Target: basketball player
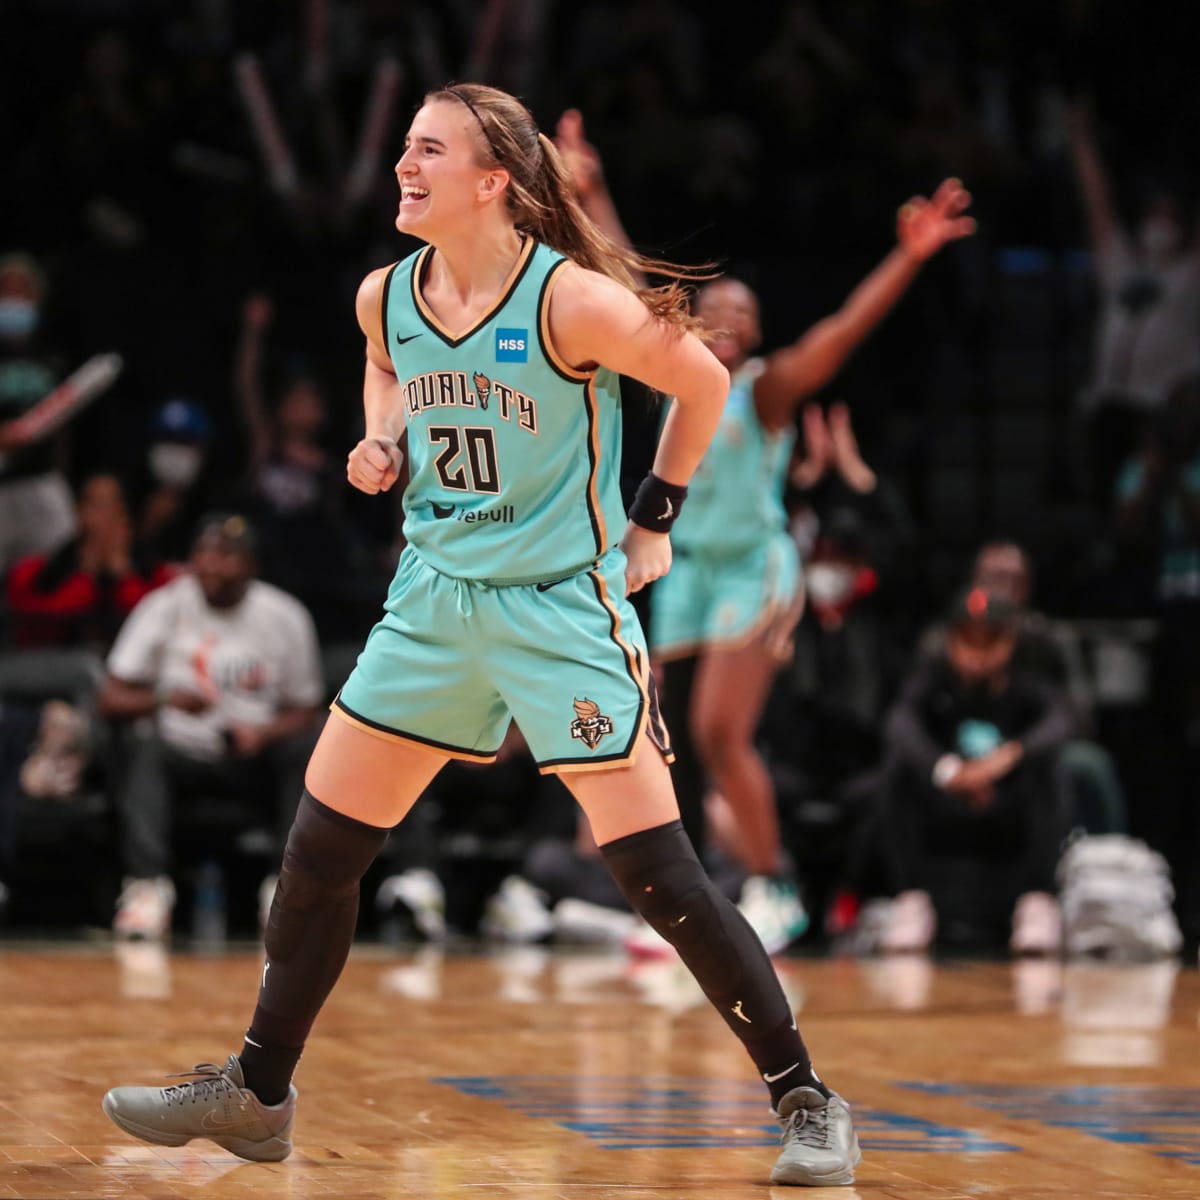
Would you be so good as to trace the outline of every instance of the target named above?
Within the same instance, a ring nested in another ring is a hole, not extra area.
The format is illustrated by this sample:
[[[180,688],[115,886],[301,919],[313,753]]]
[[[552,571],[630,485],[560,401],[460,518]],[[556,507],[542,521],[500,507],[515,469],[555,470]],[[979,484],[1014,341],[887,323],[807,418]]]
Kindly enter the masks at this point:
[[[490,761],[514,716],[542,770],[560,771],[590,820],[606,864],[633,907],[672,944],[765,1078],[784,1133],[774,1183],[849,1184],[860,1155],[847,1104],[818,1079],[769,959],[744,918],[709,882],[678,819],[640,628],[627,595],[668,571],[671,555],[668,534],[725,404],[729,374],[694,334],[679,273],[663,290],[636,289],[629,271],[656,267],[605,240],[579,207],[561,158],[519,101],[487,86],[462,85],[431,93],[413,120],[397,170],[401,197],[396,227],[428,243],[410,258],[366,277],[356,307],[367,341],[366,436],[349,454],[348,479],[367,494],[388,490],[398,478],[405,429],[412,474],[405,498],[407,540],[384,608],[313,752],[268,925],[262,985],[241,1053],[195,1068],[196,1080],[166,1088],[118,1087],[104,1097],[104,1110],[124,1131],[167,1146],[206,1136],[246,1160],[275,1161],[290,1153],[296,1093],[290,1081],[316,1016],[343,967],[355,930],[360,880],[393,827],[449,758]],[[674,397],[653,466],[625,519],[618,490],[618,372]]]
[[[783,846],[772,780],[754,742],[775,673],[790,651],[791,635],[802,609],[801,574],[796,547],[787,530],[782,493],[795,439],[795,415],[802,402],[828,383],[915,279],[923,263],[946,243],[971,234],[976,222],[964,215],[971,198],[956,179],[943,182],[931,200],[915,196],[898,211],[896,248],[860,283],[837,312],[817,323],[797,341],[762,358],[751,357],[761,341],[758,299],[748,286],[729,276],[708,284],[700,292],[695,310],[705,328],[715,332],[708,345],[733,378],[717,432],[692,480],[688,507],[672,530],[674,565],[650,596],[650,642],[679,759],[673,774],[686,827],[696,843],[703,845],[703,800],[707,775],[731,807],[749,874],[738,905],[770,953],[778,952],[803,933],[808,923]],[[586,211],[614,242],[630,245],[605,183],[599,154],[585,138],[581,115],[573,109],[561,117],[556,136]],[[804,415],[809,464],[835,465],[857,490],[870,491],[875,478],[860,456],[845,406],[833,406],[827,426],[820,408],[810,404]],[[649,929],[633,937],[633,949],[651,952],[662,942]]]

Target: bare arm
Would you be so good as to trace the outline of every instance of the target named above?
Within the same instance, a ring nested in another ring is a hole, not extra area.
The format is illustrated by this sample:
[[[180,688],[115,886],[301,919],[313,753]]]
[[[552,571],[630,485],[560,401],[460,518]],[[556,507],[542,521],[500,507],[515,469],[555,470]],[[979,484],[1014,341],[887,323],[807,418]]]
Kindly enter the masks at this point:
[[[695,335],[653,317],[635,294],[608,278],[572,265],[562,269],[550,298],[549,320],[551,348],[569,369],[582,373],[597,363],[636,379],[673,398],[657,449],[652,472],[669,485],[686,486],[703,457],[719,423],[729,389],[729,373]],[[621,543],[626,556],[626,589],[633,593],[670,569],[671,551],[668,534],[647,530],[630,520]]]
[[[210,707],[210,700],[194,692],[175,688],[164,696],[154,684],[145,684],[123,680],[109,674],[102,683],[97,700],[98,713],[107,720],[120,721],[131,720],[150,715],[161,707],[175,707],[190,713],[200,713]]]
[[[768,356],[766,369],[755,384],[755,402],[760,419],[767,428],[780,429],[790,422],[795,409],[802,400],[818,391],[833,378],[856,348],[902,296],[920,270],[920,263],[898,246],[860,283],[837,312],[817,322],[795,343]]]
[[[301,734],[313,726],[318,710],[314,707],[285,707],[267,722],[255,725],[236,723],[228,727],[228,734],[232,742],[232,749],[235,754],[249,757],[259,754],[268,747],[287,738]]]
[[[1087,106],[1078,102],[1068,112],[1068,139],[1089,227],[1089,235],[1093,250],[1099,253],[1108,250],[1119,235],[1120,229],[1111,195],[1110,183],[1097,147],[1091,116]]]
[[[657,452],[653,471],[671,484],[686,485],[698,466],[718,426],[730,383],[727,371],[696,336],[653,318],[635,295],[609,278],[572,266],[563,269],[551,296],[549,321],[553,345],[566,364],[602,364],[616,372],[633,377],[673,399]]]
[[[243,305],[241,331],[235,358],[234,391],[249,443],[249,456],[252,467],[262,463],[269,453],[271,438],[270,424],[262,391],[262,343],[264,332],[271,319],[271,302],[265,295],[251,295]]]
[[[129,720],[148,715],[157,709],[157,698],[154,686],[127,682],[109,675],[104,680],[97,699],[98,713],[108,720]]]
[[[356,316],[366,338],[366,360],[363,389],[365,436],[350,453],[346,473],[353,486],[370,495],[392,488],[398,477],[402,460],[399,442],[406,430],[401,389],[383,339],[382,305],[383,287],[389,270],[385,268],[370,273],[360,286],[356,300]]]
[[[946,243],[969,235],[975,228],[974,220],[963,215],[972,199],[956,179],[942,182],[931,201],[916,196],[900,209],[897,221],[898,244],[852,292],[838,311],[811,326],[795,343],[770,355],[755,385],[755,403],[760,420],[767,429],[780,429],[791,423],[797,405],[829,382],[850,356],[903,296],[926,261]]]

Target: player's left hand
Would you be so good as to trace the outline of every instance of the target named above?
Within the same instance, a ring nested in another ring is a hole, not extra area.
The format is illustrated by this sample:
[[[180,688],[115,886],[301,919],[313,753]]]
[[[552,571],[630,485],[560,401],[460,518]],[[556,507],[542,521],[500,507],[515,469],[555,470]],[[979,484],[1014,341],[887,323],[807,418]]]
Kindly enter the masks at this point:
[[[620,545],[627,558],[626,575],[626,596],[630,595],[669,572],[672,556],[669,534],[651,532],[631,521],[627,525],[625,534]]]
[[[958,179],[951,178],[942,182],[931,199],[920,196],[913,197],[899,208],[897,215],[897,239],[902,248],[919,260],[924,261],[936,253],[947,243],[970,235],[976,230],[976,221],[963,215],[973,199]]]

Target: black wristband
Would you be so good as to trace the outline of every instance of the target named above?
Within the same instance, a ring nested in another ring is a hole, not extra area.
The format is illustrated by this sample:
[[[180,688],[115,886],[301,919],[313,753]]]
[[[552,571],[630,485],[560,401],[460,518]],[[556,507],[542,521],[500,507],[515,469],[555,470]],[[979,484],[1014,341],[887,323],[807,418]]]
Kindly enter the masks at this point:
[[[687,487],[668,483],[651,472],[645,478],[640,485],[629,511],[629,519],[641,527],[656,533],[668,533],[678,516],[688,492]]]

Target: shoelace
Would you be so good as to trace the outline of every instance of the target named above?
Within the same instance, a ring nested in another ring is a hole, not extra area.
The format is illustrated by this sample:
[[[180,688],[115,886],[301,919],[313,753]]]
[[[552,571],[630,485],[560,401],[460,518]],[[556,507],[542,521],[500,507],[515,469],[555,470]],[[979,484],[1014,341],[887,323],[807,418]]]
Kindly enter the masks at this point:
[[[227,1093],[235,1094],[239,1107],[245,1108],[245,1102],[234,1083],[225,1073],[224,1068],[214,1063],[199,1063],[190,1071],[170,1074],[168,1078],[200,1077],[189,1082],[164,1088],[163,1093],[168,1105],[175,1103],[195,1103],[202,1100],[214,1099]]]
[[[813,1110],[798,1108],[788,1115],[784,1120],[780,1143],[787,1143],[790,1139],[811,1148],[820,1149],[828,1148],[829,1143],[829,1124],[827,1110]]]

